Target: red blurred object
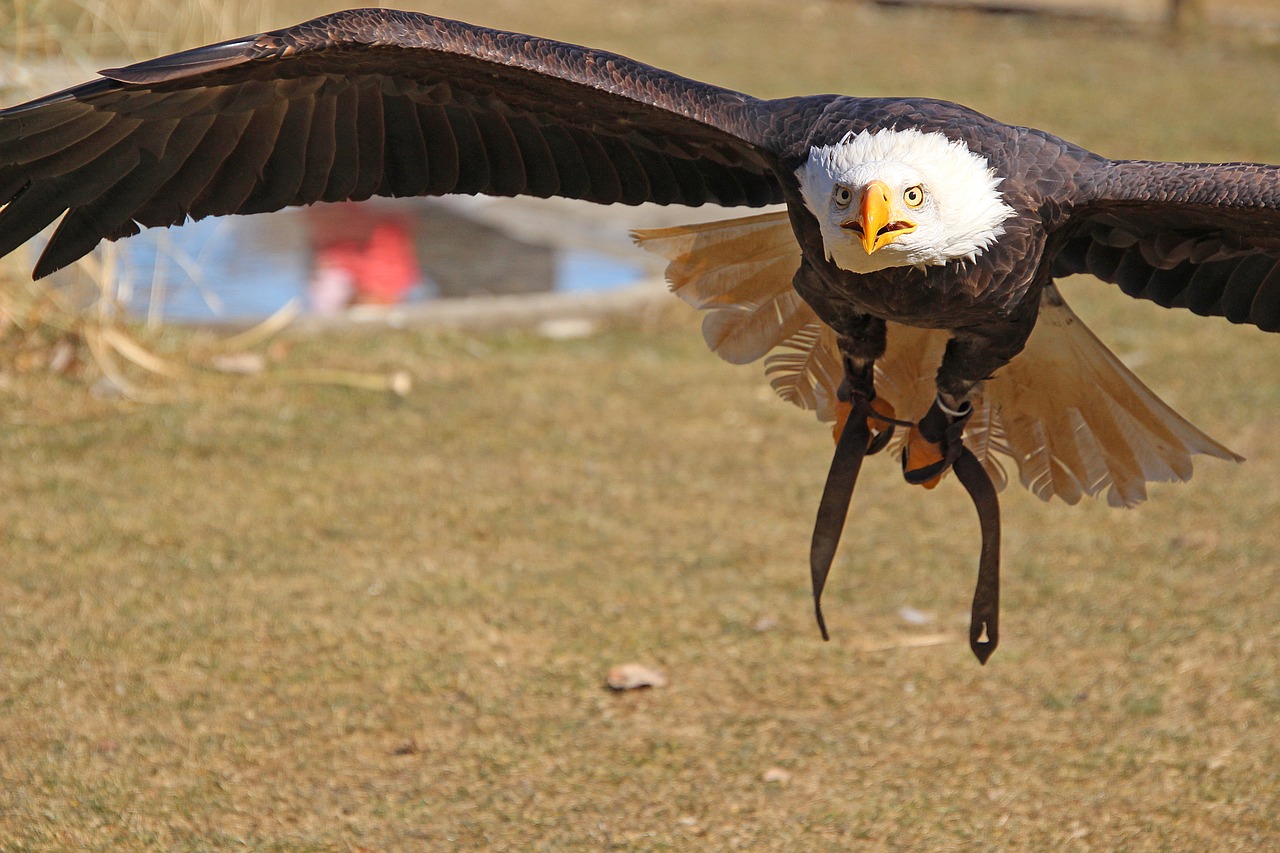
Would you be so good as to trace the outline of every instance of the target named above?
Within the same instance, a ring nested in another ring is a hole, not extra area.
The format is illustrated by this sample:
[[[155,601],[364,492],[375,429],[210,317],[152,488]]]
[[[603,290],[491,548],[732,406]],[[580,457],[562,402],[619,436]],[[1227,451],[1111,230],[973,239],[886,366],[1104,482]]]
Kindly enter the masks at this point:
[[[423,278],[409,230],[399,217],[383,218],[359,213],[356,205],[343,205],[350,218],[345,217],[345,236],[338,236],[334,227],[318,228],[311,292],[314,306],[321,313],[339,310],[347,304],[396,305]]]

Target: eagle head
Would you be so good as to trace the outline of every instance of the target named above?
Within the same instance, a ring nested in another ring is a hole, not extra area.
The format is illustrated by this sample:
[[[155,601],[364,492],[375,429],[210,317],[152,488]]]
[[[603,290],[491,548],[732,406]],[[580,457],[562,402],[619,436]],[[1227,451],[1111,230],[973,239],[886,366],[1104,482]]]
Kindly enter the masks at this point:
[[[840,267],[859,274],[900,266],[924,267],[975,259],[1004,233],[1003,222],[1015,213],[997,190],[1001,180],[983,157],[940,133],[886,129],[849,134],[833,145],[813,147],[797,174],[807,207],[820,224],[827,257]]]

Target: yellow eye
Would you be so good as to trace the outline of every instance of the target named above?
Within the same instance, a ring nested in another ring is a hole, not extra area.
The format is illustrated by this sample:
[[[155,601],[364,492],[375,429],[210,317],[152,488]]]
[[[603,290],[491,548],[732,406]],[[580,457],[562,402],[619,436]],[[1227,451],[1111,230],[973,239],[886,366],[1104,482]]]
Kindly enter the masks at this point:
[[[850,189],[846,186],[838,185],[833,192],[833,198],[837,206],[843,208],[849,206],[853,199],[853,195]]]
[[[923,203],[925,197],[923,187],[919,185],[908,188],[904,193],[903,198],[906,205],[911,208],[919,208]]]

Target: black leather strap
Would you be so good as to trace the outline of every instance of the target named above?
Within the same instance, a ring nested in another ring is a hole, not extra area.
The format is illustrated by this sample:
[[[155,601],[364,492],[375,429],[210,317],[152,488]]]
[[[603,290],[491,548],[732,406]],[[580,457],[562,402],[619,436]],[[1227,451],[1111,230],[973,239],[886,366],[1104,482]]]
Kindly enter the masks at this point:
[[[981,663],[985,664],[997,646],[999,638],[998,620],[999,616],[1000,552],[1001,523],[997,492],[987,472],[972,451],[962,445],[954,464],[955,474],[968,493],[977,511],[982,535],[982,542],[978,576],[971,610],[970,647]]]
[[[871,412],[869,401],[864,395],[856,394],[851,398],[852,410],[836,445],[820,503],[812,536],[810,553],[811,575],[816,620],[824,640],[830,640],[821,607],[821,597],[840,539],[862,462],[867,452],[871,434],[867,419]]]

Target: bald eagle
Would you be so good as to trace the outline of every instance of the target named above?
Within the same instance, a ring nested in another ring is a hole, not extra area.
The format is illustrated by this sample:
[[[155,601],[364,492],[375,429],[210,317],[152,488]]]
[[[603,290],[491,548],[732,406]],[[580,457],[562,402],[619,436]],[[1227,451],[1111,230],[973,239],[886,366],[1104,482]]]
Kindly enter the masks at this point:
[[[365,8],[103,72],[101,78],[0,112],[0,256],[62,217],[33,270],[41,277],[81,257],[100,242],[208,216],[257,213],[323,201],[451,194],[562,196],[606,204],[786,206],[783,212],[636,235],[670,260],[669,277],[680,296],[710,312],[703,328],[715,349],[734,362],[761,359],[783,395],[836,421],[837,442],[810,549],[815,611],[824,636],[820,598],[863,458],[898,439],[905,478],[930,486],[951,469],[975,501],[984,537],[970,631],[971,648],[984,663],[998,641],[999,486],[1004,482],[995,454],[1011,456],[1031,490],[1072,501],[1106,489],[1113,504],[1141,501],[1148,480],[1188,478],[1192,454],[1239,458],[1182,419],[1139,382],[1077,321],[1053,283],[1057,277],[1087,272],[1141,299],[1280,331],[1280,166],[1111,161],[1040,130],[1006,125],[957,104],[933,100],[822,95],[763,100],[677,76],[612,53],[413,13]]]

